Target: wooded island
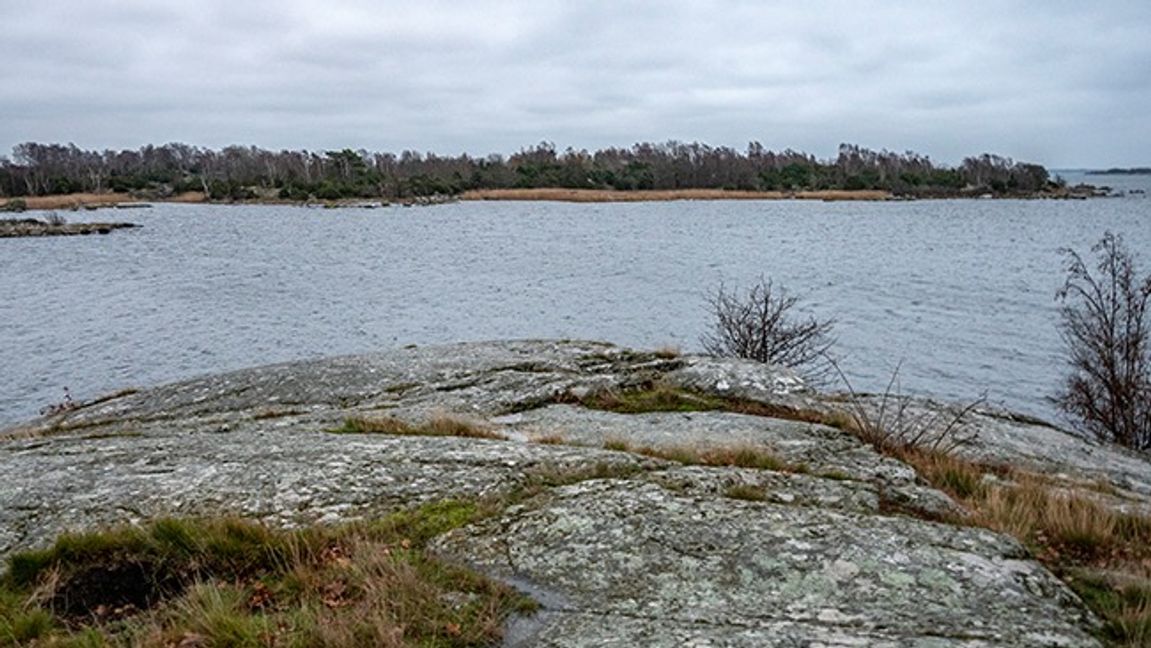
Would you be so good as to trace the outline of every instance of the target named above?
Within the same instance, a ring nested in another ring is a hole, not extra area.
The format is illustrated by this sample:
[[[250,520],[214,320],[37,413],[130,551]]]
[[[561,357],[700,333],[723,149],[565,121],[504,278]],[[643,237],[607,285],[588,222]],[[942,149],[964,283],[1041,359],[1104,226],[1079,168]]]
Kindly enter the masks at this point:
[[[753,141],[745,150],[671,141],[597,150],[558,149],[547,141],[510,155],[448,156],[410,151],[397,154],[348,149],[323,151],[291,150],[272,151],[256,147],[231,146],[218,150],[175,143],[114,151],[83,150],[74,145],[26,143],[14,147],[12,159],[0,157],[0,196],[9,198],[85,194],[125,193],[154,201],[193,193],[208,201],[278,200],[291,201],[361,199],[403,200],[431,196],[457,196],[472,191],[472,197],[515,197],[513,190],[556,189],[601,192],[684,192],[688,198],[692,191],[759,192],[767,196],[832,198],[835,192],[854,192],[855,199],[879,196],[918,198],[979,196],[1024,197],[1057,193],[1063,188],[1043,166],[990,154],[968,157],[956,168],[934,163],[926,156],[911,152],[875,151],[849,144],[841,145],[835,158],[821,160],[811,154],[790,150],[774,152]]]

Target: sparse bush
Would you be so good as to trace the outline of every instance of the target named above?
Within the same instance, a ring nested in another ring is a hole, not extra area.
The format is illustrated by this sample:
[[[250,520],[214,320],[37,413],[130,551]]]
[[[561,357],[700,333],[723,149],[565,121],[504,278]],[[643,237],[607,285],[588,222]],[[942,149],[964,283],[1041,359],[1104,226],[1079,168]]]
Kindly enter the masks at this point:
[[[2,205],[0,205],[0,212],[24,212],[27,208],[27,204],[24,198],[13,198],[8,200]]]
[[[961,407],[956,407],[926,403],[917,406],[913,398],[900,390],[898,382],[899,366],[894,370],[885,390],[871,402],[855,391],[850,382],[835,360],[827,358],[829,364],[846,387],[849,408],[846,428],[878,451],[889,455],[900,456],[910,451],[924,451],[947,455],[962,446],[969,445],[977,439],[977,433],[968,426],[969,415],[986,402],[985,395]]]
[[[1098,439],[1145,451],[1151,450],[1151,345],[1146,314],[1151,297],[1151,275],[1138,278],[1134,258],[1118,235],[1107,232],[1091,249],[1098,257],[1094,272],[1075,250],[1063,249],[1067,278],[1055,297],[1062,303],[1060,327],[1071,372],[1055,399],[1061,409],[1078,421],[1084,431]]]
[[[810,379],[822,379],[829,369],[823,359],[835,341],[831,334],[834,320],[819,320],[814,317],[797,317],[793,311],[798,302],[798,297],[791,295],[781,286],[776,286],[772,280],[762,278],[746,292],[735,289],[729,290],[721,283],[714,294],[707,299],[714,320],[710,331],[700,338],[706,352],[714,356],[747,358],[761,362],[791,367]]]

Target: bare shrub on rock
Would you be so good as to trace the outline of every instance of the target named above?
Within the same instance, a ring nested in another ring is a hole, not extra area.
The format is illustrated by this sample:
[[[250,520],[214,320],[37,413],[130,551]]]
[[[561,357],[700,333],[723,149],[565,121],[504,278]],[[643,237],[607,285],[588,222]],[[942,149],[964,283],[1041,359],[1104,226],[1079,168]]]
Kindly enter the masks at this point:
[[[745,292],[737,289],[729,289],[721,283],[713,295],[708,297],[708,305],[713,318],[710,331],[701,337],[701,344],[707,353],[720,357],[737,357],[790,367],[798,371],[810,380],[823,380],[830,369],[824,360],[835,339],[831,336],[834,320],[819,320],[812,316],[798,316],[793,312],[799,298],[788,293],[784,287],[775,285],[772,280],[762,278]]]
[[[870,397],[855,390],[835,359],[826,359],[847,390],[846,401],[849,406],[846,428],[881,453],[904,458],[910,453],[915,453],[945,456],[976,441],[978,434],[971,426],[971,416],[986,403],[986,394],[963,405],[950,406],[912,397],[902,392],[898,378],[901,365],[897,365],[883,393]]]
[[[1151,275],[1139,278],[1133,257],[1120,236],[1107,232],[1091,249],[1097,258],[1093,270],[1078,253],[1068,247],[1059,251],[1065,256],[1066,279],[1055,298],[1062,303],[1060,331],[1066,346],[1067,361],[1071,370],[1055,399],[1059,407],[1077,421],[1083,430],[1095,438],[1143,451],[1151,450],[1151,342],[1146,315],[1151,296]]]

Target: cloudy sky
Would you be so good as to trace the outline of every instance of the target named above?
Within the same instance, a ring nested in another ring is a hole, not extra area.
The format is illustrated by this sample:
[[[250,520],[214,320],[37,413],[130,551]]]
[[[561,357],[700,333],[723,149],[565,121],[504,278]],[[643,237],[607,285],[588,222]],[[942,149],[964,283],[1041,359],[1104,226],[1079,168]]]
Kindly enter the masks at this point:
[[[989,151],[1054,167],[1151,165],[1151,4],[1148,0],[1081,2],[1054,0],[1016,1],[678,1],[576,0],[553,2],[328,0],[324,2],[241,0],[0,0],[4,26],[0,56],[0,153],[23,141],[72,142],[84,148],[121,148],[173,141],[215,147],[244,143],[269,148],[416,150],[450,153],[508,153],[543,140],[582,149],[672,139],[742,147],[754,139],[773,149],[796,148],[830,158],[840,142],[925,153],[939,161],[956,164],[964,155]]]

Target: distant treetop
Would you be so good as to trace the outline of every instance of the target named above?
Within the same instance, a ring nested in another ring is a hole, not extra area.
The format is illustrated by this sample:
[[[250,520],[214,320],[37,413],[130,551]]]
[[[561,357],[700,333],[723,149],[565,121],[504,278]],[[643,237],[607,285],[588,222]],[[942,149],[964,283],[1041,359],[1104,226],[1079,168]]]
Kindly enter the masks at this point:
[[[176,143],[122,150],[88,151],[72,145],[24,143],[14,147],[12,160],[0,158],[0,196],[16,196],[115,191],[144,192],[158,196],[201,190],[211,199],[241,199],[272,195],[291,200],[363,197],[397,198],[456,193],[474,189],[523,188],[577,188],[619,190],[719,189],[773,191],[879,189],[906,196],[1027,195],[1052,187],[1046,168],[990,154],[968,157],[957,167],[938,166],[925,156],[912,152],[875,151],[849,144],[840,145],[836,158],[821,160],[810,154],[789,149],[775,153],[752,141],[745,150],[671,141],[663,143],[638,143],[628,148],[608,148],[592,152],[570,148],[561,151],[547,141],[506,156],[448,156],[410,151],[397,154],[348,149],[324,151],[290,150],[272,151],[256,147],[231,146],[218,150]]]

